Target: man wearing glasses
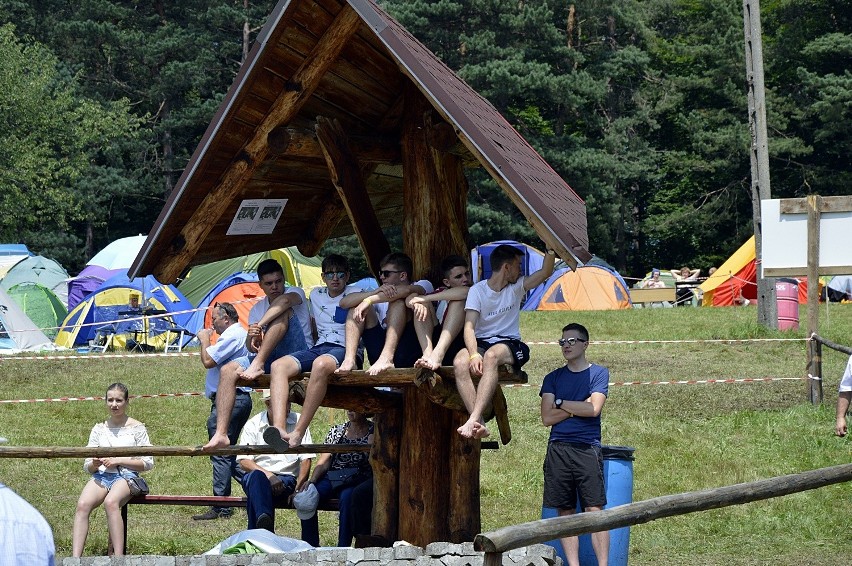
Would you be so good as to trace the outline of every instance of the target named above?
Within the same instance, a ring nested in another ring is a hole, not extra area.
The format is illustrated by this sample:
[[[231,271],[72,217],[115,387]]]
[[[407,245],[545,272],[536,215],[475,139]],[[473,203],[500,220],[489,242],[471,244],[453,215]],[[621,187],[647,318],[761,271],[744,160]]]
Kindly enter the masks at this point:
[[[283,356],[272,363],[270,374],[271,414],[271,426],[262,432],[266,443],[278,449],[300,446],[307,432],[310,423],[326,394],[329,376],[341,365],[346,354],[345,328],[346,312],[340,305],[344,297],[362,292],[360,287],[349,285],[350,269],[347,259],[339,255],[333,254],[326,257],[322,263],[324,287],[316,287],[310,293],[310,304],[317,334],[316,346]],[[289,381],[297,378],[301,373],[307,371],[311,372],[300,419],[287,431],[287,406],[289,399]],[[278,316],[274,304],[259,323],[264,324],[266,319]],[[361,353],[356,349],[356,363],[361,364]]]
[[[555,262],[554,250],[547,250],[541,269],[525,277],[521,272],[522,251],[512,246],[503,244],[495,247],[490,256],[492,276],[471,286],[465,305],[465,319],[463,331],[465,348],[459,351],[453,362],[457,388],[470,414],[469,418],[457,431],[465,438],[484,438],[490,434],[483,421],[483,413],[492,400],[498,384],[498,368],[504,364],[511,364],[518,370],[529,358],[529,348],[521,340],[519,328],[521,302],[527,291],[542,283],[552,274]],[[473,385],[472,376],[482,376],[477,387]]]
[[[559,516],[575,514],[578,499],[585,512],[602,510],[606,503],[601,450],[601,412],[608,394],[609,371],[605,367],[589,363],[586,358],[589,336],[587,329],[580,324],[572,323],[563,328],[562,337],[559,342],[566,365],[546,375],[540,392],[542,423],[551,428],[547,453],[544,465],[544,506],[557,509]],[[605,531],[591,534],[592,545],[599,565],[607,565],[609,550],[609,533]],[[577,536],[561,538],[561,543],[569,565],[579,566],[579,544]]]
[[[204,328],[197,333],[201,348],[200,355],[202,364],[207,370],[205,384],[205,394],[211,401],[211,410],[207,422],[207,430],[210,439],[215,435],[218,419],[216,397],[220,376],[220,368],[234,360],[249,354],[245,346],[247,332],[239,323],[237,311],[231,303],[217,303],[211,310],[212,328]],[[236,444],[241,430],[251,415],[252,401],[250,396],[251,388],[239,388],[236,392],[226,432],[230,444]],[[231,496],[231,478],[236,470],[236,461],[234,456],[210,456],[213,469],[213,494],[217,496]],[[193,520],[209,520],[230,516],[233,511],[228,507],[211,507],[207,512],[193,516]],[[219,337],[215,344],[210,344],[214,331]]]
[[[346,324],[346,358],[337,372],[343,374],[357,368],[355,354],[361,337],[371,364],[368,373],[373,376],[387,369],[397,367],[411,367],[422,354],[412,319],[412,312],[406,305],[405,299],[412,294],[427,294],[433,291],[433,285],[426,279],[412,282],[413,264],[409,256],[402,253],[391,253],[381,259],[379,271],[381,286],[376,290],[348,295],[341,302],[341,307],[350,309]]]
[[[268,259],[261,262],[257,269],[259,285],[266,296],[254,305],[249,313],[249,326],[245,344],[250,353],[254,353],[254,358],[241,357],[222,367],[216,399],[218,418],[216,432],[203,449],[224,447],[230,444],[227,434],[229,420],[223,417],[231,414],[235,400],[236,381],[240,378],[252,380],[265,372],[270,372],[272,362],[289,353],[309,348],[314,344],[310,317],[304,292],[300,288],[286,286],[283,269],[275,259]],[[271,311],[275,315],[265,316]]]

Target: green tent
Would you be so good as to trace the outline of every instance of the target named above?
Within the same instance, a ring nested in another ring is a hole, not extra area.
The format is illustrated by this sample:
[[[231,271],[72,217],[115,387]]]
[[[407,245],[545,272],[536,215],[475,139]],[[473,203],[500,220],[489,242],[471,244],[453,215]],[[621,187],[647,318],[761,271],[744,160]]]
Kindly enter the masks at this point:
[[[31,321],[50,339],[54,339],[62,322],[68,314],[66,307],[54,292],[40,284],[28,282],[23,282],[13,286],[8,290],[8,294],[18,305]]]
[[[0,286],[8,292],[14,286],[25,282],[38,284],[52,291],[67,306],[67,282],[70,276],[59,263],[52,259],[41,256],[29,256],[12,266],[0,281]]]
[[[310,289],[322,284],[321,265],[322,259],[318,257],[309,258],[303,255],[293,246],[214,262],[193,267],[187,276],[176,286],[194,307],[221,281],[235,273],[255,271],[259,263],[270,258],[278,261],[283,266],[285,279],[288,285],[301,287],[307,295]]]

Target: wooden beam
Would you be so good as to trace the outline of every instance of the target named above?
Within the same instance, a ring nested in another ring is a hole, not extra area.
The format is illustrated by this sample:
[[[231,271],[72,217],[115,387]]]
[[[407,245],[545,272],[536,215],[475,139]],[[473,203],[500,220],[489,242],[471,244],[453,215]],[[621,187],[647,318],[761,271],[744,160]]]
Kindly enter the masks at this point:
[[[330,198],[321,208],[318,216],[313,224],[313,229],[308,233],[303,235],[303,238],[297,244],[298,251],[307,257],[312,257],[318,254],[320,250],[340,222],[347,218],[347,210],[335,193],[334,198]]]
[[[362,413],[371,413],[376,414],[399,408],[401,404],[401,396],[398,392],[378,391],[372,387],[354,388],[349,387],[345,388],[333,385],[328,387],[326,395],[320,404],[324,407],[352,410]],[[301,406],[304,402],[308,379],[291,383],[291,392],[290,399]]]
[[[848,212],[852,211],[852,196],[833,196],[831,197],[819,197],[820,201],[816,210],[820,213],[833,212]],[[811,196],[803,198],[780,199],[780,210],[781,214],[800,214],[807,213],[810,209],[809,200]]]
[[[360,166],[350,147],[345,133],[339,121],[318,117],[316,128],[317,136],[328,166],[331,178],[346,209],[369,266],[377,277],[381,258],[390,253],[390,248],[371,203],[362,175]]]
[[[239,153],[214,189],[208,193],[159,262],[155,275],[160,281],[174,281],[190,262],[230,202],[235,199],[269,152],[269,134],[276,128],[289,122],[309,100],[324,76],[333,65],[348,41],[357,32],[362,20],[348,4],[344,5],[312,51],[307,55],[298,70],[294,73],[262,122],[256,129],[252,137]]]
[[[807,276],[807,265],[802,267],[784,268],[764,268],[764,275],[767,277],[802,277]],[[822,266],[818,267],[818,275],[845,275],[852,272],[852,265],[846,266]]]
[[[452,418],[449,446],[450,469],[448,478],[449,504],[448,529],[450,534],[450,542],[457,543],[470,542],[481,529],[480,513],[470,511],[481,509],[480,470],[481,440],[476,439],[467,439],[457,433],[456,429],[464,424],[468,417],[467,413],[454,412]]]
[[[202,450],[202,446],[162,446],[100,447],[96,448],[88,447],[44,447],[6,446],[0,447],[0,458],[44,458],[48,459],[71,458],[85,458],[93,455],[118,457],[147,455],[154,456],[201,456],[208,457],[212,455],[266,454],[279,453],[273,447],[266,445],[234,445],[210,450]],[[296,454],[305,453],[342,453],[356,451],[363,452],[371,449],[371,445],[309,444],[286,450],[286,453]]]
[[[820,224],[822,205],[822,198],[818,195],[808,195],[807,200],[807,263],[808,267],[807,314],[807,336],[818,334],[819,310],[819,278],[818,274],[820,261]],[[821,377],[821,350],[818,343],[810,342],[808,350],[808,369],[812,371],[812,376]],[[822,402],[822,379],[807,379],[808,397],[812,404],[818,404]]]
[[[541,520],[501,528],[490,532],[477,535],[474,544],[476,550],[493,553],[502,552],[563,537],[603,531],[645,523],[662,518],[736,505],[773,498],[844,482],[852,481],[852,464],[844,464],[811,471],[705,490],[658,497],[599,511]]]
[[[397,141],[388,137],[376,135],[372,136],[359,135],[349,137],[349,146],[358,163],[396,164],[400,163],[401,155],[399,145]],[[288,156],[324,160],[325,156],[315,131],[299,128],[285,128],[288,135],[288,144],[284,150]]]
[[[389,541],[398,540],[399,505],[400,439],[402,435],[402,409],[394,409],[375,416],[374,423],[373,449],[370,456],[374,479],[372,526],[371,534],[380,536]]]

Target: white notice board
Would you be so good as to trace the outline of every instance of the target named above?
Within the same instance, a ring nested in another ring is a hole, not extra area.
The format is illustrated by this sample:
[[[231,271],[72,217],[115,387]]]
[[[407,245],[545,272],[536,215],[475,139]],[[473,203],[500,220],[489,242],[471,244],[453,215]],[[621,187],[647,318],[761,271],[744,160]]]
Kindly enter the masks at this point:
[[[283,212],[288,199],[246,199],[241,202],[227,231],[227,235],[271,234]]]
[[[808,262],[807,253],[807,213],[781,214],[780,199],[761,200],[762,240],[762,276],[806,275]],[[852,246],[849,241],[852,237],[852,211],[820,213],[819,239],[819,274],[845,274],[852,273]]]

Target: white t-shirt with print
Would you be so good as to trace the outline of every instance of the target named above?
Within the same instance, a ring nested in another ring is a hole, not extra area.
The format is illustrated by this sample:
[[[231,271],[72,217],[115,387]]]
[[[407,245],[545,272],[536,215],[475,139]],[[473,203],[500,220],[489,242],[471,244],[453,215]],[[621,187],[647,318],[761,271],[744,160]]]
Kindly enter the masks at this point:
[[[839,388],[839,392],[848,392],[852,391],[852,355],[850,357],[841,380]]]
[[[293,309],[298,319],[303,331],[308,349],[315,344],[314,343],[311,327],[311,320],[307,301],[304,292],[301,288],[297,287],[286,286],[284,293],[297,293],[302,299],[301,304],[294,306]],[[263,316],[268,310],[270,305],[268,297],[265,297],[253,306],[249,313],[249,324],[255,324],[260,321]]]
[[[335,297],[330,297],[327,286],[317,287],[312,290],[310,296],[311,311],[315,322],[318,336],[316,344],[329,343],[345,347],[345,313],[338,318],[344,322],[335,322],[335,315],[339,309],[345,311],[339,307],[340,300],[345,296],[352,293],[365,291],[358,286],[351,284],[345,287],[343,293]]]
[[[488,285],[486,280],[480,281],[471,287],[466,300],[465,309],[479,312],[480,316],[475,329],[476,338],[492,343],[511,338],[520,340],[519,322],[521,302],[526,293],[524,286],[524,277],[520,277],[517,282],[508,285],[499,292],[493,291]]]

